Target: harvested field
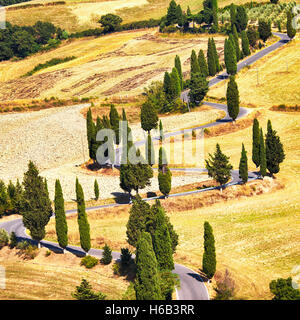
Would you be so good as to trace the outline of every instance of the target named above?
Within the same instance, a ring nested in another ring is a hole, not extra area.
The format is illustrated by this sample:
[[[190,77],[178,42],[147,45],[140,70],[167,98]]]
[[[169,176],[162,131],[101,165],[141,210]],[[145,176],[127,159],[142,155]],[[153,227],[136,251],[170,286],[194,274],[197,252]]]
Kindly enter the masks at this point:
[[[82,39],[65,41],[59,48],[43,53],[39,53],[20,61],[5,61],[0,63],[0,71],[4,71],[0,77],[0,100],[12,100],[30,98],[48,98],[52,96],[60,98],[69,98],[70,96],[83,97],[95,96],[101,98],[111,96],[135,96],[142,93],[144,88],[156,80],[163,80],[164,71],[172,71],[176,54],[180,56],[183,66],[183,73],[188,74],[190,67],[188,63],[192,48],[199,52],[200,48],[206,51],[207,47],[207,37],[179,38],[158,37],[156,29],[118,33],[94,39]],[[39,63],[43,63],[53,58],[63,58],[68,56],[74,56],[79,58],[41,70],[32,76],[19,79],[26,73],[31,70]],[[224,36],[216,35],[215,39],[217,48],[222,56]]]
[[[19,256],[19,250],[5,247],[0,250],[0,262],[1,266],[5,267],[6,275],[6,289],[0,291],[0,300],[21,300],[25,299],[34,300],[65,300],[73,299],[71,295],[80,284],[83,278],[89,281],[94,291],[100,291],[106,295],[108,299],[121,299],[129,284],[124,277],[116,277],[113,273],[113,263],[107,266],[99,264],[92,269],[88,270],[84,266],[80,266],[81,259],[70,253],[60,254],[56,254],[52,252],[49,256],[46,256],[47,248],[40,249],[37,257],[33,260],[25,260]]]

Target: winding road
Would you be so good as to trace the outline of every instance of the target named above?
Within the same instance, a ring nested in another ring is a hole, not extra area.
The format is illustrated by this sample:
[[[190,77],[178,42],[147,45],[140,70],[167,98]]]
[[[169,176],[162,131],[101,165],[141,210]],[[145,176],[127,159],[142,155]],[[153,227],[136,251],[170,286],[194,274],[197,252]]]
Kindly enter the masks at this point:
[[[177,291],[177,300],[209,300],[209,294],[203,280],[198,273],[184,266],[175,263],[175,268],[173,272],[179,275],[180,281],[180,287]],[[287,35],[279,33],[273,33],[281,39],[279,41],[260,51],[252,56],[248,57],[238,64],[238,71],[244,67],[252,64],[269,53],[277,49],[282,46],[290,40]],[[15,232],[17,237],[21,240],[31,240],[31,238],[27,235],[21,218],[0,224],[0,228],[3,228],[10,233]],[[225,117],[212,123],[185,130],[185,132],[202,129],[218,125],[222,123],[231,121],[227,113],[227,105],[217,103],[205,102],[205,104],[217,109],[224,110],[226,113]],[[209,188],[173,194],[168,197],[176,197],[190,195],[196,193],[204,192],[210,190],[216,189],[219,187],[211,187]],[[61,252],[62,251],[57,243],[46,241],[41,241],[41,245],[55,251]],[[239,172],[236,170],[231,171],[232,177],[231,181],[225,186],[232,186],[240,183]],[[212,79],[209,83],[210,87],[222,81],[228,77],[227,73],[225,72]],[[69,246],[65,249],[77,255],[85,255],[81,247]],[[125,204],[114,203],[116,204],[111,204],[86,208],[86,211],[91,211],[103,208],[120,206]],[[90,249],[89,254],[100,258],[102,255],[102,250],[98,249]],[[204,172],[206,169],[196,168],[190,169],[171,169],[177,171],[183,170],[188,171],[199,171]],[[240,108],[240,112],[238,118],[244,117],[249,112],[244,108]],[[165,134],[166,137],[169,136],[181,135],[184,131],[182,130]],[[188,91],[182,92],[182,98],[184,101],[188,101]],[[257,174],[249,172],[249,180],[257,179]],[[114,259],[116,260],[120,258],[120,253],[116,252],[112,253]],[[76,213],[77,209],[66,211],[66,214]],[[143,199],[147,201],[164,197],[154,197]],[[144,141],[140,141],[135,144],[137,145],[144,144]],[[157,137],[153,139],[159,139]]]

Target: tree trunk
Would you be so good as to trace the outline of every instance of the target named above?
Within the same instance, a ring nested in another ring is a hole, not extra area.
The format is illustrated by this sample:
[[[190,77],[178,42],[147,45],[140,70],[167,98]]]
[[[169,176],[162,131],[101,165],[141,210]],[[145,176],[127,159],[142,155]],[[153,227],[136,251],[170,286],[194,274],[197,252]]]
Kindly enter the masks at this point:
[[[38,249],[41,249],[41,245],[39,240],[38,243]]]

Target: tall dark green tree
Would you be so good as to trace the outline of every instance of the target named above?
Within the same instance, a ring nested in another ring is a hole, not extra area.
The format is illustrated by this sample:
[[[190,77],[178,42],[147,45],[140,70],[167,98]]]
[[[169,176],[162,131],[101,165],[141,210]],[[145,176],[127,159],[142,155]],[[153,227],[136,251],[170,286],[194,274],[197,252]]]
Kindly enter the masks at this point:
[[[228,74],[233,75],[235,75],[237,72],[237,61],[235,47],[233,42],[229,39],[225,39],[224,48],[224,56],[226,69]]]
[[[234,76],[230,76],[230,78],[227,89],[226,95],[228,112],[229,116],[231,117],[233,121],[235,121],[239,113],[239,93],[236,81],[235,80]]]
[[[245,149],[244,144],[242,144],[242,149],[240,161],[239,166],[239,176],[242,180],[243,183],[246,183],[248,180],[248,164],[247,153]]]
[[[256,117],[253,122],[252,133],[252,160],[256,166],[257,167],[261,166],[260,165],[260,134],[259,123]]]
[[[154,233],[153,242],[153,246],[156,257],[158,264],[158,268],[163,271],[164,270],[168,270],[172,271],[174,268],[173,253],[171,240],[164,213],[162,209],[163,208],[159,208],[156,215],[156,229]]]
[[[216,72],[217,74],[220,70],[221,72],[221,67],[220,65],[219,58],[215,43],[214,38],[212,38],[211,41],[212,50],[214,55],[214,57],[216,68]]]
[[[90,158],[92,159],[94,158],[92,152],[92,145],[93,139],[95,135],[94,123],[92,117],[92,112],[90,107],[87,113],[86,121],[87,133],[87,137],[89,153]]]
[[[191,104],[191,106],[196,106],[200,104],[206,95],[209,89],[208,86],[208,82],[203,76],[201,73],[192,73],[191,77],[190,86],[189,96]]]
[[[215,54],[213,48],[213,46],[211,38],[209,38],[208,41],[207,57],[207,61],[209,74],[210,76],[214,76],[216,73],[216,67]]]
[[[166,166],[162,169],[164,170],[159,170],[158,177],[159,189],[164,196],[167,197],[169,194],[171,190],[172,173],[171,172],[167,166]]]
[[[237,61],[239,61],[241,58],[241,53],[239,45],[239,38],[236,27],[234,24],[233,29],[233,36],[232,40],[234,41],[235,48]],[[230,36],[232,36],[231,34]]]
[[[197,56],[195,50],[192,50],[191,57],[191,74],[196,73],[200,73],[200,68],[198,62]]]
[[[147,139],[145,143],[145,157],[147,162],[151,167],[154,163],[155,165],[155,152],[152,138],[150,134],[148,134]]]
[[[250,51],[249,42],[248,38],[247,33],[244,29],[241,33],[242,45],[242,51],[244,56],[249,56],[251,52]]]
[[[179,77],[180,81],[181,91],[183,88],[183,78],[182,69],[180,57],[177,55],[176,54],[175,61],[175,67],[177,70]]]
[[[217,0],[213,0],[211,1],[212,5],[212,10],[213,24],[213,28],[214,32],[217,32],[219,28],[218,21],[218,4]]]
[[[207,63],[206,60],[204,53],[202,49],[200,49],[198,56],[198,63],[200,68],[200,72],[204,78],[207,78],[209,74],[208,69]]]
[[[272,176],[280,171],[280,163],[282,163],[285,158],[285,154],[283,148],[283,146],[278,135],[277,135],[276,131],[272,129],[272,125],[270,120],[268,120],[267,128],[266,141],[265,139],[266,157],[266,162],[267,168],[270,173]]]
[[[243,31],[244,30],[246,30],[248,22],[248,18],[246,10],[244,6],[237,6],[236,13],[236,21],[235,23],[237,30],[239,33]]]
[[[97,179],[95,179],[94,184],[94,190],[95,200],[98,200],[99,198],[99,185]]]
[[[146,230],[146,222],[148,218],[152,215],[151,212],[151,208],[149,204],[141,199],[139,195],[133,200],[133,204],[130,210],[129,217],[127,224],[127,228],[126,233],[127,237],[127,241],[131,246],[136,247],[137,245],[138,240],[142,232]]]
[[[260,173],[262,177],[266,176],[266,165],[267,167],[266,159],[266,155],[265,144],[263,132],[262,127],[260,130]]]
[[[171,1],[168,8],[166,19],[166,25],[171,25],[177,23],[178,18],[177,5],[175,1],[173,0],[171,0]]]
[[[157,260],[154,253],[153,248],[151,236],[148,232],[142,232],[140,237],[138,241],[136,255],[136,279],[134,285],[137,300],[159,300],[163,299],[160,286],[160,279]]]
[[[110,120],[110,125],[113,130],[114,130],[115,136],[115,141],[114,141],[118,146],[120,143],[119,126],[120,117],[117,111],[117,110],[113,104],[111,104],[110,108],[110,112],[109,116]]]
[[[259,18],[258,30],[260,38],[261,39],[265,42],[272,34],[271,27],[271,22],[266,20],[260,19]]]
[[[63,194],[61,185],[59,180],[57,179],[55,183],[55,196],[54,201],[55,215],[56,229],[57,239],[59,244],[61,248],[65,249],[67,247],[68,243],[68,228],[66,218],[64,202]]]
[[[232,33],[233,31],[233,26],[236,25],[237,11],[237,6],[235,4],[231,3],[230,10],[230,14],[231,28]]]
[[[85,208],[85,204],[84,195],[82,187],[79,182],[77,178],[76,181],[76,197],[78,216],[78,224],[79,228],[80,240],[81,247],[86,253],[90,250],[91,246],[90,233],[90,227],[87,216]]]
[[[171,81],[171,92],[172,100],[174,100],[180,97],[181,91],[181,82],[180,77],[179,75],[176,67],[174,67],[170,75]]]
[[[293,18],[291,10],[288,10],[287,15],[287,23],[286,27],[287,31],[287,35],[288,35],[290,39],[294,38],[296,34],[296,30],[294,28],[292,24],[292,20]]]
[[[29,229],[31,237],[39,243],[45,236],[45,227],[48,223],[52,213],[51,201],[50,200],[43,180],[39,173],[37,168],[31,160],[28,165],[28,169],[24,176],[23,182],[24,190],[22,200],[23,200],[21,213],[23,217],[23,223],[26,228]]]
[[[152,129],[156,129],[157,128],[158,120],[158,116],[157,111],[154,105],[148,100],[147,101],[143,103],[141,110],[141,125],[142,129],[148,132],[148,135]]]
[[[162,121],[160,119],[159,124],[159,130],[160,142],[163,142],[164,138],[164,133]]]
[[[209,279],[211,279],[214,275],[216,271],[216,256],[215,245],[215,241],[213,233],[213,229],[207,220],[204,224],[204,251],[202,265],[202,269]]]
[[[172,100],[171,91],[171,78],[169,73],[167,72],[165,72],[164,76],[163,87],[166,97],[169,102]]]
[[[232,165],[229,162],[229,157],[222,153],[221,149],[219,144],[216,145],[216,150],[213,155],[209,153],[209,159],[204,161],[206,161],[206,168],[208,171],[208,175],[214,179],[214,180],[220,184],[221,188],[221,193],[222,191],[222,186],[230,180],[231,176]]]

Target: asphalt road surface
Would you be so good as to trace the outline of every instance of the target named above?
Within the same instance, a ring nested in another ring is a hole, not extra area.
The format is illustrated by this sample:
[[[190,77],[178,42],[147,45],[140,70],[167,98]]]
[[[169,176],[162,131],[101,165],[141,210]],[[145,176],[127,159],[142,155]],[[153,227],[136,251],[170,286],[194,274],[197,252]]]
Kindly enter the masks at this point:
[[[174,273],[178,274],[180,281],[180,287],[177,291],[177,298],[180,300],[209,300],[209,295],[203,280],[198,273],[184,266],[175,263]],[[251,56],[238,64],[238,71],[244,67],[252,64],[264,56],[282,46],[289,41],[289,37],[286,34],[274,33],[281,38],[279,41]],[[15,232],[17,237],[21,240],[31,240],[31,238],[26,234],[22,219],[17,219],[15,220],[6,222],[0,224],[0,228],[3,228],[10,233]],[[227,106],[223,104],[204,102],[208,105],[226,112],[226,116],[222,119],[209,124],[189,129],[191,131],[210,127],[218,125],[222,123],[231,121],[227,113]],[[209,188],[179,193],[170,195],[169,197],[177,197],[189,195],[219,188],[217,187],[211,187]],[[41,241],[41,245],[46,247],[54,251],[61,252],[61,248],[55,243],[47,241]],[[239,174],[237,170],[232,170],[232,179],[225,187],[235,185],[240,183]],[[228,77],[227,73],[225,72],[209,81],[210,87],[222,81]],[[125,204],[116,203],[105,205],[86,208],[86,211],[91,211],[103,208],[120,206]],[[84,255],[83,249],[73,246],[69,246],[65,249],[77,255]],[[102,255],[102,250],[98,249],[90,249],[89,254],[100,258]],[[199,171],[203,172],[206,170],[201,168],[186,169],[177,169],[171,169],[177,171],[183,170],[186,171]],[[184,132],[182,130],[165,134],[165,136],[171,136],[180,135]],[[189,101],[188,91],[181,93],[183,101]],[[241,108],[238,118],[244,117],[247,113],[247,109]],[[249,180],[253,180],[258,178],[256,173],[249,172]],[[120,253],[116,252],[112,253],[114,259],[116,260],[120,258]],[[153,197],[144,199],[147,201],[155,199],[161,199],[164,197]],[[75,213],[78,211],[76,209],[67,211],[66,214]],[[145,143],[143,140],[136,143],[137,146]]]

